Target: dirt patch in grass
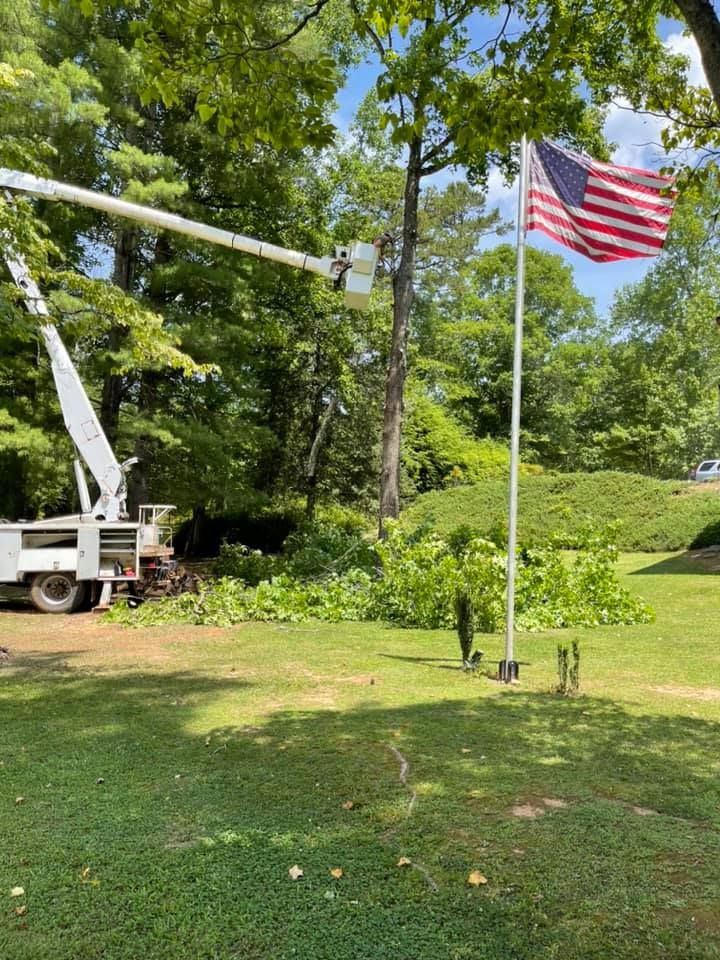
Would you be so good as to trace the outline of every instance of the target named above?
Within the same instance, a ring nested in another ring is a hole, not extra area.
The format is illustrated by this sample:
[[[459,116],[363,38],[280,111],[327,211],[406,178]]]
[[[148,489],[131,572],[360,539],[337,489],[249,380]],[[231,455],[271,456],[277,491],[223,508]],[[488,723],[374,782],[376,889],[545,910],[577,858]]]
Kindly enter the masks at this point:
[[[358,686],[369,685],[375,685],[378,681],[375,677],[368,675],[358,675],[354,676],[345,676],[336,678],[335,682],[341,684],[349,684]]]
[[[521,804],[516,804],[511,808],[511,812],[514,817],[529,819],[534,819],[543,816],[548,810],[566,808],[569,804],[562,799],[545,797],[535,800],[527,801]]]
[[[717,481],[705,481],[700,483],[692,482],[683,488],[682,494],[711,493],[720,493],[720,481],[716,480]]]
[[[720,902],[710,906],[704,906],[689,910],[691,922],[698,928],[716,935],[720,935]]]
[[[533,819],[544,815],[546,811],[543,807],[533,805],[529,803],[515,805],[510,809],[513,816],[521,818]]]
[[[666,922],[671,921],[688,923],[697,929],[709,934],[714,937],[720,936],[720,902],[711,905],[705,904],[677,909],[662,910],[658,914],[659,918]]]
[[[9,669],[27,667],[29,661],[36,660],[46,669],[63,670],[69,666],[97,670],[122,670],[142,665],[146,667],[162,667],[177,659],[176,644],[181,643],[191,647],[228,634],[226,629],[211,627],[201,628],[177,625],[131,630],[119,625],[106,623],[95,613],[79,613],[66,616],[41,615],[2,611],[3,639],[11,642],[12,658],[5,661]]]

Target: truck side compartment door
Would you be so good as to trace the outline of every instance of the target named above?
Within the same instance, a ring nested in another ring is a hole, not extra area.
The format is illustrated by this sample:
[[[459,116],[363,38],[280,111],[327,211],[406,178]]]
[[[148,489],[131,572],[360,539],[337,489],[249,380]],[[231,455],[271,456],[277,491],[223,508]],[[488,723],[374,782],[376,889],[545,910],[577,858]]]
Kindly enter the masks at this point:
[[[18,578],[18,560],[21,547],[22,536],[20,531],[3,531],[0,527],[0,582],[16,582]]]
[[[78,531],[78,555],[76,576],[78,580],[91,580],[97,578],[99,573],[100,537],[99,527],[87,527],[79,526]]]

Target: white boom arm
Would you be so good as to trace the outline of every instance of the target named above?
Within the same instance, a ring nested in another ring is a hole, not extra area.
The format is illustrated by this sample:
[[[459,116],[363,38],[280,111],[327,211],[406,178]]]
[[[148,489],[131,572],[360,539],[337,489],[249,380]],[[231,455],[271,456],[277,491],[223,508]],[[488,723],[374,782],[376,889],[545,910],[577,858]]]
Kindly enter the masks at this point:
[[[118,463],[65,346],[55,326],[50,323],[41,323],[39,328],[49,355],[57,392],[66,427],[76,447],[98,484],[100,495],[95,505],[91,507],[84,476],[77,460],[75,470],[83,512],[112,521],[123,519],[126,509],[126,494],[125,471],[133,460],[122,464]],[[4,257],[14,281],[23,294],[28,311],[35,316],[49,317],[47,305],[21,256],[5,250]]]
[[[339,249],[337,257],[315,257],[191,220],[160,210],[132,203],[107,195],[7,168],[0,168],[0,186],[50,200],[63,200],[103,211],[110,214],[138,221],[147,225],[176,232],[315,273],[334,281],[344,281],[346,306],[358,309],[367,309],[379,252],[377,245],[355,241],[348,249]]]

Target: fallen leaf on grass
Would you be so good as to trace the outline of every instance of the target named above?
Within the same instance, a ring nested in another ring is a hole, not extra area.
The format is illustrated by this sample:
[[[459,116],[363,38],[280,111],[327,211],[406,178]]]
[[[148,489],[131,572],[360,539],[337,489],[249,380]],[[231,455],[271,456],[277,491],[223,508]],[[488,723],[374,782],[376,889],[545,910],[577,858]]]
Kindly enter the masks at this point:
[[[342,868],[337,867],[330,870],[331,876],[337,879],[341,878],[345,874]]]
[[[22,916],[26,914],[27,910],[27,906],[26,905],[22,905],[17,907],[16,907],[14,911],[17,916]]]
[[[18,897],[23,896],[25,892],[23,887],[17,886],[11,888],[10,895],[12,897]]]
[[[292,880],[297,880],[304,876],[304,871],[297,864],[289,868],[288,872]]]
[[[487,884],[488,882],[487,878],[483,874],[478,871],[472,871],[469,875],[467,880],[468,884],[476,887]]]
[[[100,880],[91,876],[91,868],[88,866],[82,870],[79,878],[81,883],[96,886],[100,886]]]
[[[410,858],[403,856],[398,859],[397,866],[400,867],[409,866],[412,862]]]
[[[351,800],[347,800],[342,804],[342,808],[346,810],[351,810],[354,806],[354,802]]]

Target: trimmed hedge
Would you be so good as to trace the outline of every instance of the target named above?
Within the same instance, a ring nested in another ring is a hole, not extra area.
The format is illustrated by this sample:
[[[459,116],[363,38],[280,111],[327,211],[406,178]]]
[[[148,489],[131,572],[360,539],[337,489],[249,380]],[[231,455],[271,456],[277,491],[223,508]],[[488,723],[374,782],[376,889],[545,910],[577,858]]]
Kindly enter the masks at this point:
[[[518,534],[521,544],[543,542],[552,535],[572,546],[580,530],[589,523],[602,523],[618,520],[617,546],[624,551],[668,551],[720,543],[720,492],[687,482],[658,480],[635,474],[605,471],[591,474],[578,473],[521,477],[519,483],[518,514]],[[406,529],[427,525],[443,535],[467,525],[480,535],[497,539],[507,527],[508,480],[488,480],[474,485],[433,492],[421,496],[403,513],[402,522]]]

